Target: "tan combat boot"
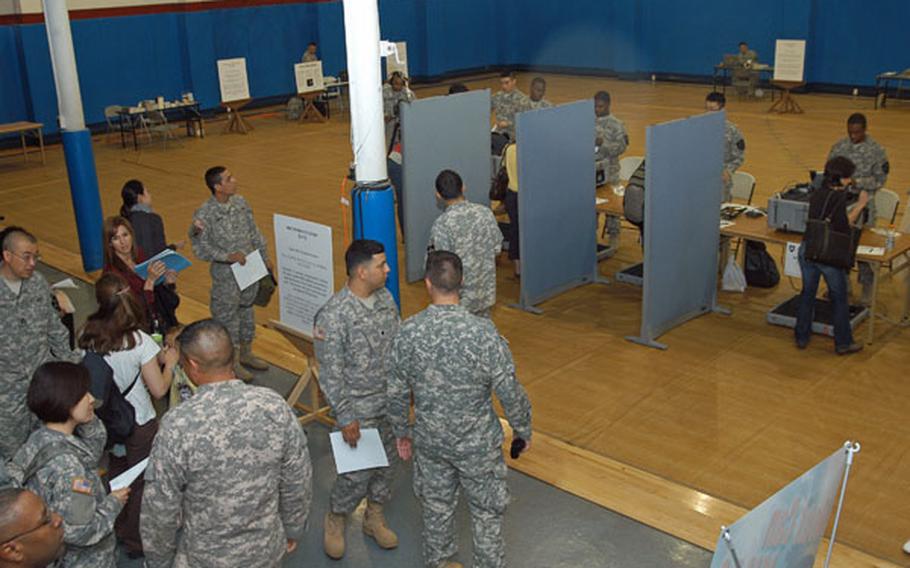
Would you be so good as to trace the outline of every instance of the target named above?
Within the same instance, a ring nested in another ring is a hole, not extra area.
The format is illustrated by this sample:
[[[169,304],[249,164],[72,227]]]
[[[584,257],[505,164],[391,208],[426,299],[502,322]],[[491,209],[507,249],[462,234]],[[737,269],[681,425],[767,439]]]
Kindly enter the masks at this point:
[[[395,549],[398,545],[398,538],[396,534],[388,528],[383,512],[382,505],[371,501],[368,501],[363,520],[363,530],[366,535],[373,537],[377,544],[384,549]]]
[[[251,369],[261,371],[265,371],[269,369],[269,365],[263,360],[253,355],[251,345],[250,343],[240,344],[240,358],[239,360],[242,365]]]
[[[240,347],[235,345],[234,354],[234,371],[236,378],[237,378],[245,382],[249,382],[253,379],[253,375],[245,367],[241,365],[240,356]]]
[[[345,550],[345,539],[346,515],[342,514],[337,514],[330,511],[326,513],[324,521],[324,549],[326,554],[331,558],[337,560],[343,557]]]
[[[454,561],[446,560],[439,564],[436,568],[463,568],[462,564]]]

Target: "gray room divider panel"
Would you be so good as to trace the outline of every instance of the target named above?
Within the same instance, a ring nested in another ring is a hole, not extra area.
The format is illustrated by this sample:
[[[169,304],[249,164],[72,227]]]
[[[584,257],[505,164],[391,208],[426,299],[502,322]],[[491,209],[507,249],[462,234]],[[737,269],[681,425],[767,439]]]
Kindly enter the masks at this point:
[[[421,99],[401,106],[404,225],[407,281],[412,282],[423,278],[426,248],[432,224],[442,210],[435,197],[435,178],[442,169],[452,169],[459,173],[467,188],[467,197],[471,202],[489,204],[490,170],[490,90],[482,90],[453,95]]]
[[[654,340],[670,329],[716,307],[717,261],[719,238],[719,219],[725,112],[706,114],[648,127],[646,141],[646,157],[643,306],[640,337],[630,339],[653,347],[666,348]]]
[[[546,109],[521,113],[517,117],[517,155],[519,175],[519,222],[522,277],[520,305],[525,309],[576,286],[592,282],[596,279],[596,218],[595,209],[594,120],[593,99]]]

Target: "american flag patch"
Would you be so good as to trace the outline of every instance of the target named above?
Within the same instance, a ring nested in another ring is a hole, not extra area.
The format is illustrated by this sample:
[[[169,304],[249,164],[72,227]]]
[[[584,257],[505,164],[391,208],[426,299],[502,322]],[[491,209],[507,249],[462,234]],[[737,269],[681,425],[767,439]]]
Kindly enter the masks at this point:
[[[81,477],[78,477],[73,479],[72,490],[74,492],[88,495],[92,495],[92,487],[91,482],[86,479]]]

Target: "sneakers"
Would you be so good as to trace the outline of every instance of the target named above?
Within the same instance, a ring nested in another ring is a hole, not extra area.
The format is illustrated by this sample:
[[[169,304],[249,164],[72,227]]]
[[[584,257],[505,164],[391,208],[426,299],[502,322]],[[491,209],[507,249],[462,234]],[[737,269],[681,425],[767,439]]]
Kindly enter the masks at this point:
[[[392,549],[398,547],[398,538],[396,534],[388,528],[383,512],[381,504],[370,501],[368,501],[363,520],[363,532],[367,535],[372,537],[381,548],[386,549]]]
[[[845,355],[858,352],[863,349],[863,345],[855,342],[845,346],[836,346],[836,353],[839,355]]]
[[[345,541],[346,515],[327,512],[324,521],[324,549],[326,554],[331,558],[337,560],[343,557],[345,550]]]
[[[251,345],[250,343],[240,344],[240,349],[239,362],[244,366],[254,370],[265,371],[269,369],[269,365],[263,360],[253,355]]]

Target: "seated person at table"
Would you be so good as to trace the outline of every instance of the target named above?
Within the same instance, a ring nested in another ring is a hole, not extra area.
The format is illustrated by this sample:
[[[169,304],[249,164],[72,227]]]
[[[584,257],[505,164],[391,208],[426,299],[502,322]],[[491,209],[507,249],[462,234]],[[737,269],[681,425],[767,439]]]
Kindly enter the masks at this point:
[[[517,114],[529,108],[529,98],[517,88],[517,78],[514,71],[504,71],[500,77],[501,90],[491,97],[491,109],[495,117],[495,124],[493,132],[505,136],[510,140],[515,140],[515,118]]]
[[[736,56],[736,64],[732,70],[732,84],[736,90],[737,96],[754,96],[758,79],[758,72],[752,69],[758,61],[757,53],[753,50],[751,50],[746,42],[740,42]]]
[[[554,105],[544,98],[546,91],[546,82],[544,78],[540,77],[535,77],[532,81],[530,87],[530,92],[528,108],[531,110],[546,108],[550,108]]]
[[[823,276],[828,287],[833,316],[835,351],[839,356],[859,351],[863,348],[862,344],[854,343],[849,317],[847,282],[847,269],[807,259],[806,254],[813,233],[808,232],[800,246],[798,255],[803,284],[794,332],[796,345],[800,349],[806,349],[810,339],[819,279]],[[826,163],[822,185],[811,193],[808,216],[809,220],[830,219],[831,230],[840,233],[849,233],[851,225],[855,224],[869,199],[869,194],[863,189],[856,204],[848,213],[846,187],[853,185],[854,163],[844,157],[835,157]]]
[[[307,48],[302,57],[302,61],[303,63],[318,61],[319,59],[317,52],[317,46],[316,42],[310,42],[307,47]]]

